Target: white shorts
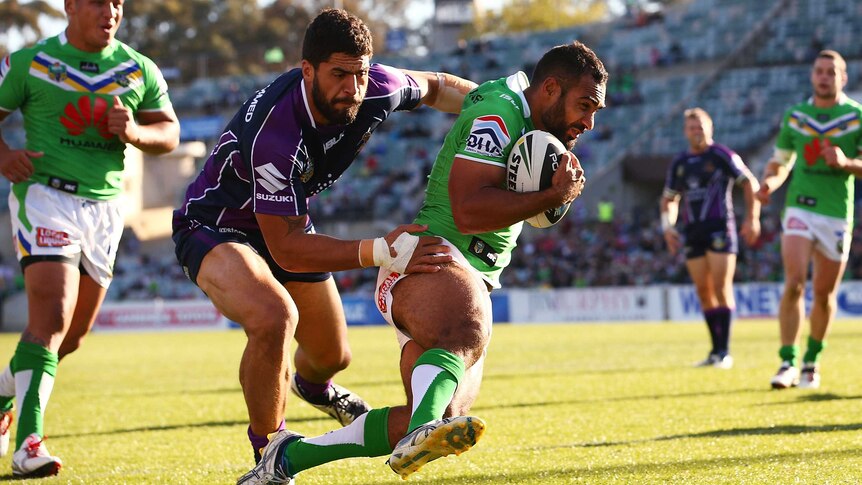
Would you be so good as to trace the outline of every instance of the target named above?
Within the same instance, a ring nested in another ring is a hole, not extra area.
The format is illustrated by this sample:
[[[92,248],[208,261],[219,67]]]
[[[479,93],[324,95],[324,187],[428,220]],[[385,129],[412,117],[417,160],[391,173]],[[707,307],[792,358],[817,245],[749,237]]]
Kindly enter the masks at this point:
[[[395,326],[390,311],[392,307],[393,298],[391,290],[400,280],[411,275],[399,273],[380,267],[377,282],[375,289],[375,302],[378,309],[386,321],[395,329],[397,338],[401,349],[412,338],[407,333]],[[455,263],[459,264],[468,269],[474,276],[483,288],[487,282],[482,274],[472,266],[469,263],[460,251],[446,239],[442,239],[442,243],[450,248],[450,254],[453,258]],[[486,303],[488,311],[487,315],[491,315],[491,303],[490,294],[486,293]]]
[[[783,231],[785,235],[801,236],[814,242],[815,249],[832,261],[848,261],[852,234],[849,229],[849,224],[845,219],[826,216],[794,207],[786,208],[782,223]]]
[[[46,187],[41,184],[33,184],[26,188],[16,187],[10,192],[9,203],[14,243],[19,261],[28,256],[58,256],[75,257],[81,254],[81,266],[101,287],[108,288],[113,276],[113,267],[124,224],[120,202],[116,200],[103,201],[84,198]],[[23,190],[19,197],[16,193]]]

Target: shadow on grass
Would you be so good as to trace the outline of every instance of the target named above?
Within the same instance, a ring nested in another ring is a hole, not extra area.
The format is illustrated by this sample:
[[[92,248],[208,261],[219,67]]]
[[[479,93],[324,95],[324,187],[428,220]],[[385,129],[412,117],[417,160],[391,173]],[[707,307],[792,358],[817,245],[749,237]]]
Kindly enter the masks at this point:
[[[449,485],[462,483],[477,484],[539,484],[551,479],[558,482],[562,479],[569,479],[573,482],[600,483],[607,480],[619,483],[636,483],[649,480],[650,475],[658,473],[662,478],[666,478],[670,469],[674,475],[690,478],[694,474],[702,474],[706,468],[726,468],[729,464],[739,468],[765,463],[774,464],[784,462],[797,464],[802,460],[809,461],[823,459],[857,458],[859,449],[831,451],[814,452],[810,450],[790,453],[780,453],[742,457],[720,457],[709,459],[685,460],[625,465],[591,466],[582,468],[574,467],[562,467],[544,471],[508,473],[503,469],[493,473],[436,479],[428,477],[432,472],[433,465],[416,476],[424,474],[421,484],[426,485]],[[401,481],[394,479],[389,481],[368,482],[364,485],[392,485]]]
[[[235,420],[230,421],[215,421],[196,423],[155,426],[144,426],[133,428],[118,429],[88,432],[80,432],[65,434],[50,434],[50,438],[54,439],[85,436],[104,436],[146,432],[171,431],[185,429],[220,427],[248,426],[248,420],[239,421]],[[324,416],[312,418],[285,418],[286,424],[295,423],[303,423],[315,421],[331,421],[331,418]]]
[[[862,395],[848,396],[844,396],[833,393],[807,393],[803,394],[797,395],[795,400],[791,400],[779,402],[765,403],[758,404],[761,406],[774,406],[789,405],[812,402],[823,402],[847,400],[862,400]]]
[[[533,448],[539,450],[575,448],[605,447],[676,440],[694,438],[714,438],[750,435],[754,436],[775,435],[795,435],[805,433],[821,433],[825,432],[858,431],[862,430],[862,423],[852,423],[850,424],[843,424],[812,426],[800,425],[790,425],[767,427],[739,428],[727,429],[695,433],[680,434],[635,440],[600,442],[578,443],[568,445]]]

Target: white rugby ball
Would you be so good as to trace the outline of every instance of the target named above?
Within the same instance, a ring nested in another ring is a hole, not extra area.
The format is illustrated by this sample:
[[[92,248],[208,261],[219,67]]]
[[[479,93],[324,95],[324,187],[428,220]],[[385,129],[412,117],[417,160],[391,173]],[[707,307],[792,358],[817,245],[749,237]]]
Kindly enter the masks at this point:
[[[563,144],[553,135],[541,130],[534,130],[525,134],[515,143],[508,157],[508,189],[517,192],[530,192],[542,190],[551,186],[553,175],[559,165],[562,156],[567,150]],[[542,228],[550,227],[560,221],[569,209],[571,203],[567,203],[559,207],[547,210],[525,220],[533,227]]]

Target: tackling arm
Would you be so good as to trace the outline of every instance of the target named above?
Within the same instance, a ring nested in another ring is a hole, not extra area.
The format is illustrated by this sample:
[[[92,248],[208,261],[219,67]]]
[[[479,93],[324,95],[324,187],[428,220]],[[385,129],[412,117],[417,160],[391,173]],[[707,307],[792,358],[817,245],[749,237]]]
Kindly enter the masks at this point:
[[[448,73],[404,70],[404,72],[416,80],[422,94],[422,103],[443,112],[459,114],[465,95],[478,85],[473,82]]]
[[[372,240],[344,240],[321,234],[306,234],[305,229],[307,216],[284,216],[256,214],[256,218],[263,234],[269,250],[276,262],[284,269],[291,272],[319,272],[340,271],[371,266],[383,266],[401,272],[434,272],[440,269],[439,264],[453,260],[448,254],[449,248],[441,244],[441,238],[427,236],[417,237],[406,233],[424,231],[428,227],[414,224],[399,226],[386,236]]]

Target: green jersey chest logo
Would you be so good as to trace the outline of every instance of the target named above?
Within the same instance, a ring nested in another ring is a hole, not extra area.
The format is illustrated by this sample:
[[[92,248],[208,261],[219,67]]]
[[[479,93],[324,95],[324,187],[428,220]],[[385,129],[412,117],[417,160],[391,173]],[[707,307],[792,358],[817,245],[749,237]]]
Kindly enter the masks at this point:
[[[78,100],[77,104],[68,103],[64,109],[64,113],[60,118],[61,124],[65,127],[68,134],[74,136],[79,136],[83,134],[88,126],[94,126],[101,137],[105,139],[110,139],[115,136],[108,131],[107,122],[108,104],[106,100],[100,97],[95,97],[91,100],[90,96],[81,96]]]
[[[66,80],[68,76],[67,73],[67,69],[65,65],[58,62],[55,62],[48,67],[48,72],[50,77],[56,82],[62,82]]]

